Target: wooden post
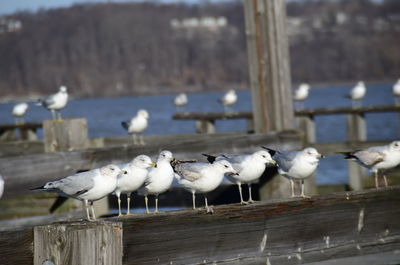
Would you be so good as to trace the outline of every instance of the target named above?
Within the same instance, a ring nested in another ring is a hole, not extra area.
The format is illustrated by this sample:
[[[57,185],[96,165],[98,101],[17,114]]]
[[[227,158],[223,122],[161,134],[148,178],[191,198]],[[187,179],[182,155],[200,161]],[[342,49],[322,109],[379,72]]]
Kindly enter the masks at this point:
[[[45,148],[45,152],[58,152],[79,150],[87,148],[88,144],[88,132],[87,123],[86,119],[80,118],[74,119],[52,120],[47,120],[43,122],[44,138]]]
[[[34,265],[42,265],[46,262],[51,262],[55,265],[122,265],[122,257],[123,253],[122,244],[122,224],[118,222],[78,222],[74,223],[59,223],[42,226],[38,226],[34,228]]]
[[[349,114],[347,117],[347,133],[348,141],[353,142],[357,142],[366,141],[367,137],[366,132],[366,127],[364,115],[356,113],[354,114]],[[348,161],[349,175],[349,186],[354,190],[363,190],[363,178],[365,174],[365,169],[363,168],[353,161]]]
[[[215,121],[211,120],[197,120],[196,123],[196,132],[199,133],[203,133],[210,134],[215,133]]]
[[[250,81],[252,92],[254,123],[255,132],[260,132],[277,131],[294,129],[294,119],[291,86],[288,45],[288,39],[285,28],[286,18],[286,11],[284,0],[246,0],[244,4],[249,65]]]
[[[301,116],[297,118],[298,125],[298,129],[303,132],[303,143],[306,144],[312,144],[316,142],[316,132],[314,119],[313,115],[308,115],[310,116]]]

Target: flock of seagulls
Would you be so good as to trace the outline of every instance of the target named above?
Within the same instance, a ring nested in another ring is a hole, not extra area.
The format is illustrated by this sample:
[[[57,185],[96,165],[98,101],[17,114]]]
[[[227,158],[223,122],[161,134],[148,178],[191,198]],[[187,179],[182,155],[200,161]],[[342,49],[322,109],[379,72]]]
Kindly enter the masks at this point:
[[[112,193],[118,197],[119,216],[122,215],[120,194],[127,194],[127,215],[131,215],[130,206],[130,195],[135,192],[144,197],[147,213],[150,213],[148,205],[148,195],[155,195],[155,209],[154,213],[158,213],[158,196],[170,188],[175,178],[180,185],[192,194],[193,209],[196,209],[196,194],[203,194],[206,211],[212,213],[214,209],[207,204],[207,193],[217,188],[222,182],[225,177],[233,183],[238,185],[240,204],[254,203],[251,196],[251,184],[258,182],[267,167],[277,167],[279,174],[289,179],[291,188],[291,197],[297,197],[308,198],[304,190],[304,180],[311,176],[316,170],[320,159],[324,157],[314,148],[308,147],[301,150],[289,151],[276,150],[266,147],[251,154],[240,154],[230,155],[226,154],[212,155],[204,154],[209,162],[199,162],[195,160],[179,160],[173,157],[172,152],[165,150],[159,153],[156,163],[152,162],[148,155],[140,155],[134,158],[130,163],[119,165],[112,164],[85,172],[75,174],[56,181],[48,182],[35,190],[54,192],[61,196],[73,198],[84,202],[88,221],[96,220],[93,206],[93,202],[102,198]],[[383,171],[396,167],[400,164],[400,141],[395,141],[387,145],[371,147],[360,151],[342,153],[345,159],[352,159],[375,174],[375,187],[380,188],[378,179],[380,172],[384,179],[385,186],[389,185]],[[249,188],[249,201],[243,201],[241,184],[247,184]],[[301,181],[301,195],[295,195],[294,181]],[[0,192],[2,192],[3,183],[0,179]]]

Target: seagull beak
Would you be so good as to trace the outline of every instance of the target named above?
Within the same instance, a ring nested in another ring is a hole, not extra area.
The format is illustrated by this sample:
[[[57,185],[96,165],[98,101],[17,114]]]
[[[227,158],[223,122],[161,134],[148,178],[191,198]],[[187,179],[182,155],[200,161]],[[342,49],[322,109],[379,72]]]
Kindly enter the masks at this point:
[[[270,164],[275,165],[277,165],[277,162],[275,160],[272,160],[271,159]]]
[[[127,171],[123,170],[122,170],[118,173],[123,174],[127,174]]]
[[[326,156],[319,153],[318,156],[320,158],[325,158]]]
[[[151,167],[156,167],[158,165],[155,163],[149,163],[148,165]]]
[[[230,174],[237,175],[239,175],[239,173],[235,171],[231,171],[233,172],[230,172]]]

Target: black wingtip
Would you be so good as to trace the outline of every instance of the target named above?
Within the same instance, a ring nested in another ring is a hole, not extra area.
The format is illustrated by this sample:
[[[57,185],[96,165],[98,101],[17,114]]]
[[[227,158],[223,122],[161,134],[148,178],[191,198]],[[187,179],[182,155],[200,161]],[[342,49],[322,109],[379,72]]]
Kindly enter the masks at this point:
[[[271,156],[273,156],[278,152],[276,150],[263,146],[261,146],[261,148],[266,149],[268,151]]]
[[[122,121],[121,124],[124,129],[128,130],[129,126],[128,122],[126,121]]]
[[[344,159],[354,159],[358,157],[354,156],[353,152],[338,152],[336,153],[344,155]]]
[[[203,153],[202,155],[206,157],[208,162],[212,164],[214,161],[215,163],[216,157],[217,156],[214,156],[206,154]]]
[[[52,213],[57,210],[60,206],[62,206],[63,203],[64,205],[64,202],[69,198],[65,197],[58,196],[57,198],[49,210],[50,213]]]
[[[45,186],[39,186],[41,187],[31,188],[28,190],[45,190],[44,187]]]

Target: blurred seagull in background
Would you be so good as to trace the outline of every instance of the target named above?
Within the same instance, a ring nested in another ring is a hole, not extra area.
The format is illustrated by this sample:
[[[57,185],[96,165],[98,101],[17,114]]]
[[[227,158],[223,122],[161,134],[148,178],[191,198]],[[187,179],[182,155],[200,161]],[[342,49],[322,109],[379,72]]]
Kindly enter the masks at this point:
[[[226,160],[231,163],[233,167],[238,174],[227,175],[227,178],[232,182],[237,184],[238,186],[241,204],[253,203],[252,197],[251,184],[257,182],[265,170],[267,164],[273,165],[277,164],[272,158],[270,154],[265,150],[261,150],[250,154],[232,155],[228,155],[222,154],[218,156],[214,156],[203,154],[211,164],[215,162],[213,161]],[[243,200],[241,184],[247,184],[249,191],[249,199],[247,202]]]
[[[355,161],[362,166],[370,170],[374,173],[375,180],[375,184],[376,188],[379,188],[379,181],[378,179],[379,175],[379,171],[387,170],[395,167],[400,164],[400,141],[394,141],[389,144],[382,146],[374,146],[363,150],[352,152],[341,152],[345,155],[344,159],[350,159]],[[387,177],[383,174],[384,182],[386,187],[388,186]]]
[[[186,94],[184,93],[179,93],[174,99],[174,104],[176,107],[176,111],[178,112],[181,108],[181,111],[184,111],[184,106],[188,104],[188,98]]]
[[[53,94],[48,97],[44,99],[39,99],[38,105],[40,105],[51,111],[52,119],[57,119],[57,112],[58,114],[58,119],[61,120],[61,115],[60,110],[64,108],[67,104],[68,102],[68,98],[67,87],[65,86],[61,86],[56,94]]]
[[[15,118],[15,121],[16,125],[20,124],[24,124],[24,120],[23,116],[24,116],[29,107],[29,106],[27,103],[23,102],[15,105],[14,106],[12,110],[12,114]]]
[[[156,164],[156,167],[148,169],[149,171],[147,177],[143,186],[138,190],[138,194],[144,196],[145,198],[146,212],[149,213],[148,202],[148,195],[155,195],[155,213],[158,213],[158,195],[168,190],[173,182],[174,177],[174,173],[173,169],[171,165],[171,161],[173,160],[173,154],[169,151],[165,150],[159,153]]]
[[[153,166],[153,168],[156,164],[152,162],[150,158],[146,155],[139,155],[133,159],[130,163],[121,166],[121,168],[125,173],[118,175],[117,186],[114,192],[118,199],[119,215],[120,216],[122,215],[121,208],[121,202],[120,197],[121,193],[127,194],[127,215],[130,215],[130,199],[131,193],[139,189],[144,183],[147,177],[148,172],[147,168]]]
[[[398,105],[400,104],[400,79],[398,79],[398,80],[393,86],[393,94],[395,97],[395,104]]]
[[[113,192],[116,188],[117,184],[117,175],[125,173],[117,166],[112,164],[85,172],[78,173],[56,181],[48,182],[43,186],[32,190],[38,190],[57,193],[63,197],[71,197],[83,201],[85,205],[87,217],[88,221],[94,221],[96,218],[93,206],[93,202],[102,198]],[[89,212],[89,203],[90,207],[91,215]]]
[[[302,109],[304,108],[304,104],[303,101],[308,97],[309,93],[310,85],[306,83],[301,83],[298,88],[294,91],[293,98],[294,100],[298,102],[299,108]]]
[[[348,96],[352,101],[352,107],[358,107],[362,106],[361,101],[364,97],[366,93],[366,87],[363,81],[359,81],[356,85],[356,86],[353,87]]]
[[[0,174],[0,199],[3,195],[4,191],[4,186],[5,182],[2,176]]]
[[[319,158],[323,157],[315,148],[311,147],[306,148],[302,150],[296,151],[279,151],[264,147],[262,147],[268,150],[271,155],[278,165],[278,173],[290,180],[291,187],[292,197],[295,197],[294,190],[294,180],[301,180],[301,194],[300,196],[304,198],[307,197],[304,192],[304,180],[312,175],[315,171],[319,163]]]
[[[122,126],[127,130],[129,134],[132,134],[133,140],[133,144],[136,144],[145,145],[144,139],[142,135],[139,133],[142,133],[148,126],[149,113],[145,110],[144,109],[140,109],[134,117],[130,120],[121,122]],[[138,140],[137,137],[137,134],[139,134]]]
[[[196,209],[195,202],[195,194],[200,193],[204,194],[205,203],[205,207],[208,213],[212,213],[214,211],[208,205],[206,194],[211,191],[218,187],[224,178],[225,174],[237,175],[237,173],[232,166],[227,160],[218,160],[212,164],[199,162],[179,163],[174,165],[174,170],[177,174],[175,176],[180,184],[184,186],[184,188],[191,192],[192,194],[193,209]]]
[[[223,97],[218,101],[224,106],[225,112],[229,112],[230,110],[230,108],[228,108],[237,102],[237,95],[235,91],[236,90],[231,89],[226,93],[225,93]]]

